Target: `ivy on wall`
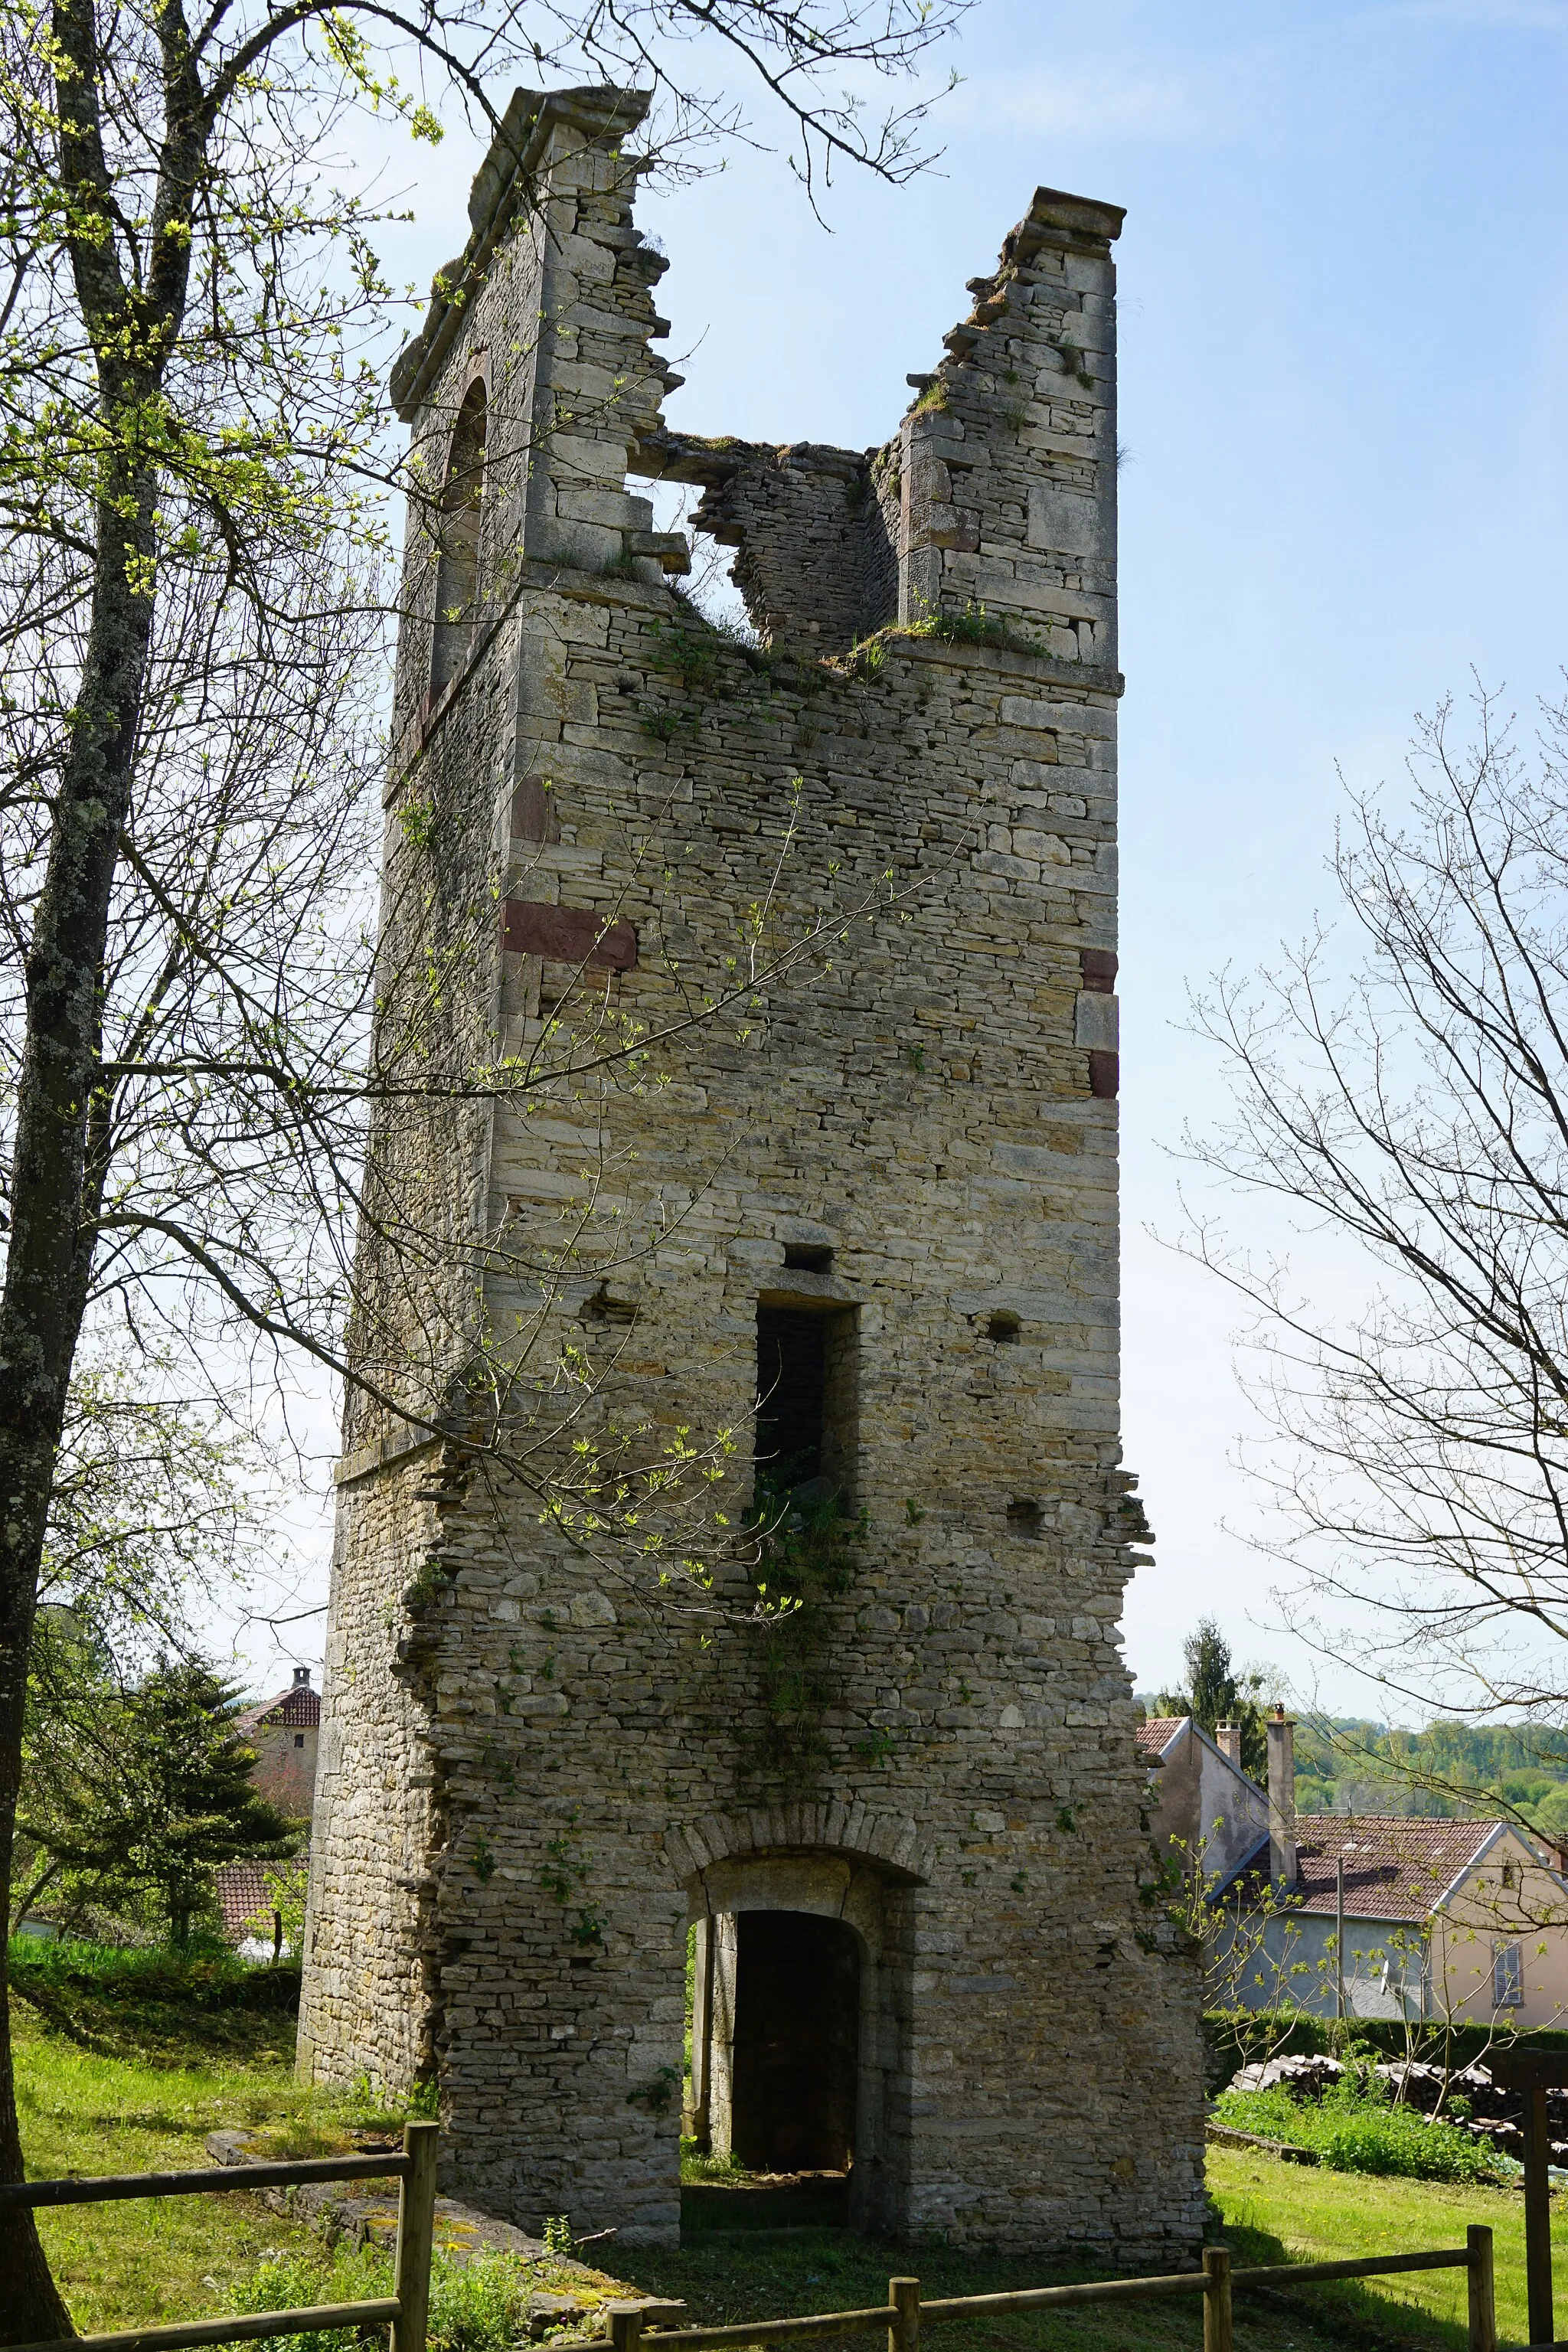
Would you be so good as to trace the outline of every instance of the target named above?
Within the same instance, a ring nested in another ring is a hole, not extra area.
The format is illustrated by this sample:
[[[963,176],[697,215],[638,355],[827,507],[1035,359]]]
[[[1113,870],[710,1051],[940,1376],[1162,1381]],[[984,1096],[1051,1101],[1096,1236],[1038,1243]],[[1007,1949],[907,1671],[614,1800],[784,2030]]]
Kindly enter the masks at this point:
[[[755,1654],[762,1707],[760,1717],[742,1738],[742,1776],[760,1787],[798,1795],[816,1786],[831,1758],[825,1720],[837,1691],[833,1664],[833,1602],[850,1591],[856,1570],[856,1549],[867,1536],[866,1513],[850,1517],[837,1494],[782,1493],[763,1486],[749,1517],[757,1545],[752,1574],[761,1610],[749,1633]]]

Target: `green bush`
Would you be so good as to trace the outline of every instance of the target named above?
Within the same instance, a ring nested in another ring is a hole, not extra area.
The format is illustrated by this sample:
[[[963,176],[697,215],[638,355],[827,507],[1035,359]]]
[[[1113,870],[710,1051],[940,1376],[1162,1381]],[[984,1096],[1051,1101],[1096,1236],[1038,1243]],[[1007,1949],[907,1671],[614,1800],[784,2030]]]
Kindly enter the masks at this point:
[[[1399,2176],[1452,2182],[1477,2182],[1498,2179],[1500,2167],[1490,2147],[1446,2121],[1427,2119],[1410,2107],[1393,2105],[1382,2086],[1361,2086],[1349,2077],[1332,2087],[1321,2101],[1297,2101],[1283,2088],[1263,2092],[1224,2092],[1216,2103],[1215,2119],[1227,2126],[1315,2150],[1322,2163],[1336,2171]]]

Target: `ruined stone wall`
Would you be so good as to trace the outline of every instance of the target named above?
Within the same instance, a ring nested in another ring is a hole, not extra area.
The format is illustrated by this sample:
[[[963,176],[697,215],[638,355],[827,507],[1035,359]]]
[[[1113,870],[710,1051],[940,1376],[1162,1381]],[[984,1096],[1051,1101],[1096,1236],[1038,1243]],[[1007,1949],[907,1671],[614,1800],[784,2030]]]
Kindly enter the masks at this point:
[[[810,443],[779,448],[731,440],[707,441],[659,430],[641,436],[635,462],[655,478],[702,483],[705,494],[690,518],[695,530],[739,551],[731,572],[763,645],[816,655],[842,653],[896,617],[898,598],[897,535],[872,478],[879,452],[857,453]]]
[[[493,968],[474,971],[504,1053],[555,1059],[558,1074],[462,1132],[446,1173],[488,1250],[484,1318],[547,1369],[564,1334],[596,1379],[582,1427],[734,1432],[731,1518],[748,1495],[759,1306],[826,1313],[852,1397],[834,1467],[854,1509],[846,1574],[812,1604],[807,1706],[783,1712],[741,1545],[710,1529],[713,1603],[664,1593],[627,1549],[553,1531],[532,1497],[460,1455],[383,1430],[342,1464],[300,2050],[320,2079],[438,2080],[451,2178],[512,2219],[668,2239],[676,2229],[686,1925],[744,1907],[847,1908],[868,1972],[855,2211],[863,2224],[1040,2250],[1073,2245],[1134,2264],[1189,2255],[1200,2234],[1202,2137],[1196,1982],[1152,1900],[1118,1614],[1143,1521],[1120,1463],[1114,1005],[1115,821],[1110,209],[1043,195],[1010,244],[1012,277],[887,454],[868,464],[837,559],[821,537],[825,661],[785,629],[761,652],[706,630],[620,509],[566,508],[595,465],[605,499],[623,498],[626,462],[661,471],[674,438],[618,396],[561,461],[536,446],[500,623],[445,718],[392,778],[387,869],[396,890],[432,856],[489,908]],[[406,400],[454,411],[475,341],[534,339],[532,415],[558,415],[563,326],[611,388],[656,383],[650,303],[607,299],[629,251],[624,165],[567,106],[546,128],[554,233],[543,331],[510,310],[527,273],[493,264],[449,351],[402,368]],[[896,625],[858,641],[868,530],[898,514]],[[789,592],[770,530],[801,528],[794,497],[744,503],[742,557]],[[1093,356],[1060,387],[1041,356],[1070,312]],[[729,998],[739,975],[812,937],[784,975]],[[411,807],[455,812],[447,835],[404,820]],[[602,1066],[633,1023],[646,1058]],[[809,482],[847,482],[814,450]]]

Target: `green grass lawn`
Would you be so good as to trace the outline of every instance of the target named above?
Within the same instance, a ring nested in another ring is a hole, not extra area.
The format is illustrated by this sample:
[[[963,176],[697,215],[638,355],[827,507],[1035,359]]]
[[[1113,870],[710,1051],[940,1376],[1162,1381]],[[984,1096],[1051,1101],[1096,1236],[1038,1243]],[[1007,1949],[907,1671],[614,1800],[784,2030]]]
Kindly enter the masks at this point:
[[[1494,2231],[1499,2342],[1522,2344],[1528,2340],[1524,2273],[1523,2198],[1518,2190],[1338,2173],[1285,2163],[1249,2151],[1210,2146],[1207,2165],[1210,2198],[1221,2220],[1211,2233],[1232,2247],[1234,2266],[1291,2259],[1304,2262],[1367,2256],[1384,2252],[1463,2244],[1468,2222],[1488,2222]],[[1458,2345],[1466,2339],[1466,2284],[1462,2271],[1407,2274],[1356,2288],[1330,2285],[1300,2290],[1302,2303],[1325,2312],[1387,2313],[1390,2326]],[[1553,2239],[1560,2258],[1568,2253],[1568,2209],[1559,2198],[1553,2207]],[[1568,2313],[1568,2267],[1559,2267],[1559,2327]]]
[[[348,2109],[292,2080],[292,2021],[281,2013],[191,2011],[153,1999],[129,2017],[86,1992],[68,1998],[56,1991],[43,2011],[18,1999],[13,2005],[24,2142],[34,2176],[201,2167],[205,2133],[218,2125],[277,2126],[302,2141],[342,2120]],[[351,2265],[311,2231],[237,2194],[58,2210],[39,2216],[48,2252],[79,2328],[102,2329],[215,2313],[241,2298],[264,2260],[285,2265],[290,2293],[344,2294]],[[1237,2266],[1462,2243],[1467,2222],[1489,2221],[1497,2234],[1499,2336],[1515,2344],[1525,2339],[1521,2200],[1516,2191],[1331,2173],[1218,2147],[1208,2152],[1213,2236],[1230,2244]],[[889,2274],[919,2274],[928,2294],[981,2293],[1091,2274],[1085,2270],[927,2245],[898,2248],[825,2231],[816,2235],[699,2241],[679,2250],[626,2253],[621,2275],[634,2288],[685,2299],[697,2325],[881,2302]],[[1464,2274],[1442,2273],[1236,2302],[1239,2352],[1328,2352],[1333,2347],[1457,2348],[1464,2343]],[[954,2352],[1196,2352],[1203,2330],[1197,2299],[944,2325],[933,2342]],[[364,2292],[364,2263],[355,2260],[354,2291]],[[1568,2317],[1568,2269],[1560,2292]]]
[[[226,2016],[204,2037],[198,2021],[157,2017],[145,2039],[125,2032],[118,2054],[110,2054],[100,2016],[44,2018],[20,1999],[12,2005],[21,2127],[29,2172],[35,2177],[200,2168],[208,2164],[205,2135],[220,2124],[260,2122],[300,2112],[307,2099],[292,2080],[292,2021],[286,2016]],[[79,2329],[104,2329],[199,2315],[220,2309],[225,2293],[269,2250],[318,2252],[318,2235],[240,2194],[62,2208],[39,2213],[40,2233]]]

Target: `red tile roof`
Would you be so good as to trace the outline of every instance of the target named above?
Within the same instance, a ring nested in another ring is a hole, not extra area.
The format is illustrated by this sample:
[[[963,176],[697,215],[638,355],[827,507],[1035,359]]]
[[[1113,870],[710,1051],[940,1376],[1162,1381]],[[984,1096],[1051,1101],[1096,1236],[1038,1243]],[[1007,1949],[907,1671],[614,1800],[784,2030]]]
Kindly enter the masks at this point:
[[[1298,1815],[1298,1874],[1291,1907],[1313,1913],[1336,1912],[1336,1861],[1342,1852],[1344,1862],[1344,1906],[1347,1916],[1424,1920],[1447,1888],[1472,1864],[1500,1825],[1498,1822],[1407,1817]]]
[[[246,1736],[264,1726],[280,1726],[294,1728],[319,1727],[321,1714],[321,1695],[307,1685],[298,1685],[244,1711],[237,1719],[238,1728]]]
[[[274,1898],[265,1882],[269,1869],[288,1867],[251,1862],[239,1862],[219,1866],[215,1873],[215,1888],[226,1940],[237,1943],[248,1934],[270,1933]]]
[[[1191,1718],[1184,1717],[1157,1717],[1147,1719],[1136,1727],[1136,1744],[1140,1754],[1151,1758],[1160,1758],[1176,1735]]]

